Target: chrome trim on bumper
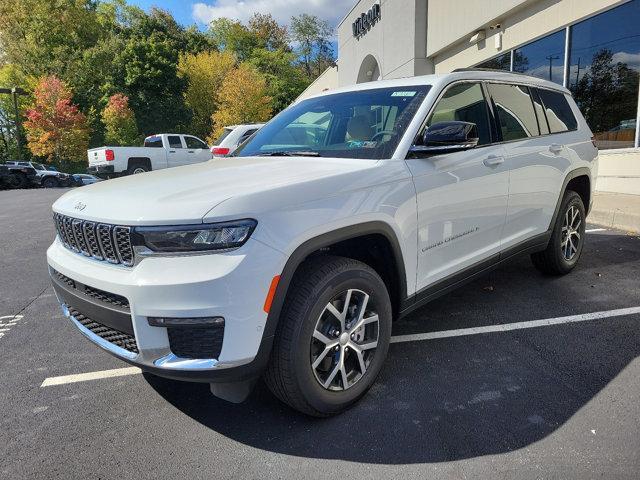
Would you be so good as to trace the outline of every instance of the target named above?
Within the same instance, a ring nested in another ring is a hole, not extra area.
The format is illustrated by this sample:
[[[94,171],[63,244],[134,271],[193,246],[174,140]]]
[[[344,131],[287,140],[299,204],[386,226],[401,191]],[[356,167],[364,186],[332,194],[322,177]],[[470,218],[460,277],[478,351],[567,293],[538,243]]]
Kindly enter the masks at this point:
[[[144,366],[154,367],[177,373],[181,371],[195,371],[220,370],[240,366],[244,364],[228,363],[222,363],[215,359],[194,359],[178,357],[171,352],[168,348],[164,349],[154,349],[145,351],[141,349],[138,354],[129,351],[115,345],[103,339],[89,330],[77,320],[70,312],[66,304],[61,303],[61,308],[65,317],[69,318],[78,330],[88,339],[93,343],[114,356],[124,358],[144,368]]]
[[[91,341],[103,349],[117,356],[118,356],[133,360],[137,358],[139,354],[134,353],[117,346],[110,342],[105,340],[92,332],[79,322],[69,311],[67,305],[63,303],[61,306],[63,314],[72,321],[81,333]]]

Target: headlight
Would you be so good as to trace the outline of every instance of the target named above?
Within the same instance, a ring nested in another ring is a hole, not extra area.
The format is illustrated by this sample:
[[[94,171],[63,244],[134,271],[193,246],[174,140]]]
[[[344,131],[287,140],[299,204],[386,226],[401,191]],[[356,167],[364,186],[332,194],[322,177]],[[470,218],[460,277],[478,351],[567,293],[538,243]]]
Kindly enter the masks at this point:
[[[132,236],[133,245],[144,246],[156,252],[191,252],[217,250],[226,250],[238,248],[246,242],[257,225],[256,221],[252,219],[245,219],[235,221],[219,223],[180,226],[158,227],[136,227]]]

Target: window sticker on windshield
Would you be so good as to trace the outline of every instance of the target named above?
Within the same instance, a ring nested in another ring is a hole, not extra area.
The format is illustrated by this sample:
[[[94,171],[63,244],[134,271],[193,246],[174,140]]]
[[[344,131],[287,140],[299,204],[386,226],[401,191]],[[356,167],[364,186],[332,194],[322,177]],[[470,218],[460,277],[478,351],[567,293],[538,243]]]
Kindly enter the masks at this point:
[[[396,91],[391,94],[392,97],[413,97],[418,92],[414,91]]]

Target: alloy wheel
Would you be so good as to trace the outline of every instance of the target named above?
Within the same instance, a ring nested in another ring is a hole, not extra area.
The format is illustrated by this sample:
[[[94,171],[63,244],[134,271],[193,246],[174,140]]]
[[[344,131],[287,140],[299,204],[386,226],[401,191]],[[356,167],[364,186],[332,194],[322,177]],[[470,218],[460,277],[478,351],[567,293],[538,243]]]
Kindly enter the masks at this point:
[[[366,292],[355,289],[350,289],[336,296],[325,306],[316,323],[311,341],[311,367],[316,379],[324,389],[335,391],[346,390],[354,385],[364,376],[375,354],[378,343],[379,331],[379,319],[374,303]]]
[[[576,255],[580,246],[581,238],[580,229],[582,222],[580,211],[576,206],[571,205],[565,214],[562,230],[561,252],[566,261],[571,261]]]

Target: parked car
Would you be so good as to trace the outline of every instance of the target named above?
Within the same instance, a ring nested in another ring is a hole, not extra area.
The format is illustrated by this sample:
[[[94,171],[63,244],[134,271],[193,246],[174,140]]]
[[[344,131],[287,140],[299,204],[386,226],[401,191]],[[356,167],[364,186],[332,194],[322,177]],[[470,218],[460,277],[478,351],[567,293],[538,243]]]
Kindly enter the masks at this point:
[[[260,123],[250,124],[236,125],[225,127],[222,133],[211,148],[211,152],[214,157],[223,157],[232,154],[240,144],[244,142],[260,128],[265,124]]]
[[[30,167],[36,170],[36,184],[45,188],[67,187],[73,185],[73,180],[69,174],[50,169],[43,164],[35,162],[21,162],[7,162],[8,165]]]
[[[103,180],[103,179],[93,175],[87,174],[73,174],[72,177],[74,182],[76,186],[80,186],[89,185]]]
[[[213,394],[231,401],[243,400],[261,375],[276,396],[295,409],[315,417],[336,414],[356,402],[372,386],[384,362],[390,342],[392,322],[483,273],[519,255],[530,255],[535,268],[548,275],[568,274],[577,264],[585,243],[585,224],[594,194],[599,155],[591,133],[568,90],[554,83],[519,74],[478,70],[366,83],[331,91],[295,103],[268,123],[234,153],[237,161],[208,162],[169,172],[153,172],[141,178],[104,182],[67,193],[52,205],[58,234],[47,254],[50,275],[64,314],[92,342],[121,359],[162,377],[210,383]],[[280,132],[309,121],[314,135],[300,135],[283,147]],[[325,125],[321,141],[316,141],[319,125]]]
[[[143,147],[102,147],[88,150],[88,159],[89,167],[86,173],[109,178],[124,175],[136,174],[173,167],[203,162],[211,159],[212,155],[207,144],[198,138],[190,135],[174,134],[159,134],[147,137],[144,141]]]
[[[18,162],[13,162],[9,164],[0,164],[0,189],[17,188],[26,188],[39,185],[35,169],[29,166],[21,166],[12,164]]]

